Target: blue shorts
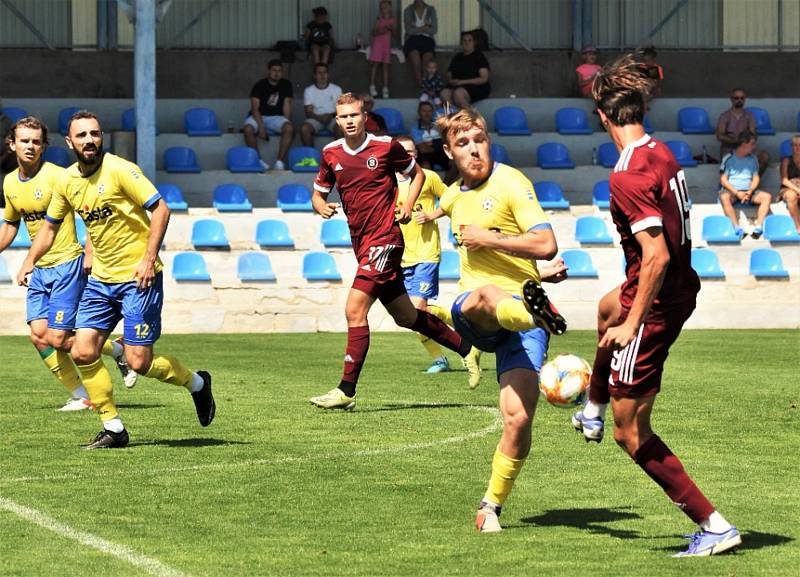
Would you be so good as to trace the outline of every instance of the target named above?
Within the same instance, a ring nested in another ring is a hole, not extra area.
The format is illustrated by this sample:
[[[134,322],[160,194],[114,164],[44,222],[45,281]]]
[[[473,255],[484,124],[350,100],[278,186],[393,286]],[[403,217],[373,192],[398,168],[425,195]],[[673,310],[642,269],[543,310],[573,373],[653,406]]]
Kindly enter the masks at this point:
[[[29,280],[26,300],[27,304],[27,322],[48,318],[48,327],[52,329],[70,331],[74,329],[79,304],[87,279],[82,269],[83,261],[83,254],[72,260],[53,267],[45,268],[35,267]]]
[[[403,267],[404,284],[407,292],[410,297],[417,297],[429,300],[436,299],[438,295],[439,273],[439,262],[423,262],[407,267]]]
[[[112,331],[120,319],[124,319],[124,343],[131,345],[151,345],[160,337],[161,327],[161,311],[163,303],[163,274],[159,272],[152,286],[143,290],[138,289],[134,281],[122,283],[106,283],[89,277],[78,311],[76,328],[90,328],[108,332]]]
[[[496,356],[496,372],[498,379],[502,373],[518,368],[522,368],[532,370],[538,373],[546,357],[549,341],[549,333],[540,327],[520,332],[515,332],[502,329],[494,333],[486,334],[471,326],[469,322],[462,314],[461,307],[464,301],[471,293],[466,292],[459,295],[454,301],[451,311],[454,326],[457,332],[465,339],[480,350],[488,352],[494,352]]]

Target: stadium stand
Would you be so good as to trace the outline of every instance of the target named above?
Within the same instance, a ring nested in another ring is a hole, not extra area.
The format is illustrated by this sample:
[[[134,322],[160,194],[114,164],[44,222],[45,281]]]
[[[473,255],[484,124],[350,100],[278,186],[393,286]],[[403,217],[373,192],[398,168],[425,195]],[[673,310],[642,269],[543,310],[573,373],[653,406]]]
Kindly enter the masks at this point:
[[[496,132],[501,135],[515,135],[526,136],[532,133],[528,125],[527,118],[524,111],[520,108],[515,106],[503,106],[494,111],[494,127]]]
[[[786,139],[781,143],[780,150],[780,157],[783,158],[792,156],[791,143],[791,139]],[[797,129],[800,130],[800,128]]]
[[[594,183],[592,194],[592,204],[600,209],[609,209],[610,197],[609,180],[602,180]]]
[[[308,187],[299,183],[289,183],[280,186],[277,192],[277,205],[283,212],[313,212],[311,201],[312,194]]]
[[[125,109],[121,115],[120,123],[121,121],[121,131],[127,131],[134,132],[136,129],[136,125],[135,108],[129,108]]]
[[[295,244],[291,236],[287,225],[284,221],[275,219],[265,219],[257,223],[256,230],[256,234],[255,239],[258,245],[263,248],[294,248]]]
[[[697,166],[698,162],[692,157],[692,153],[689,144],[682,140],[670,140],[665,143],[672,151],[675,158],[682,167],[692,167]]]
[[[247,252],[239,256],[237,263],[237,275],[240,280],[250,282],[257,281],[261,282],[268,281],[276,281],[276,276],[269,256],[263,253],[255,252]]]
[[[228,183],[217,186],[214,191],[212,206],[221,212],[252,212],[253,206],[248,197],[245,189],[242,185]]]
[[[677,122],[678,130],[684,134],[713,134],[714,130],[710,122],[709,116],[707,112],[704,108],[695,106],[683,107],[678,111]]]
[[[605,142],[598,147],[597,152],[597,160],[600,165],[606,168],[613,168],[619,159],[620,155],[615,144],[612,142]]]
[[[442,250],[440,259],[439,279],[448,281],[452,280],[457,282],[460,278],[460,260],[459,253],[455,250]]]
[[[12,123],[15,123],[22,118],[28,116],[28,112],[24,109],[20,107],[5,107],[0,109],[0,111],[12,121]]]
[[[725,274],[721,268],[718,256],[712,249],[704,248],[693,248],[691,255],[691,264],[701,279],[724,278]]]
[[[77,239],[81,246],[85,246],[86,242],[87,234],[87,230],[84,220],[75,214],[75,221],[76,235]]]
[[[748,107],[744,109],[750,112],[754,117],[756,124],[756,131],[759,136],[770,135],[774,135],[775,131],[772,125],[768,111],[759,107]]]
[[[26,249],[31,247],[31,240],[28,231],[27,226],[24,225],[24,223],[20,223],[17,234],[12,242],[9,246],[9,248],[16,249]]]
[[[783,214],[770,214],[765,218],[764,225],[764,237],[772,243],[800,243],[800,235],[796,230],[791,217]]]
[[[538,200],[542,208],[546,210],[564,210],[569,209],[570,205],[569,201],[565,199],[563,192],[559,184],[551,181],[539,181],[534,184],[534,189]]]
[[[168,148],[164,152],[163,159],[164,169],[170,173],[200,173],[201,169],[198,163],[196,154],[192,148],[181,146]]]
[[[44,160],[65,168],[72,164],[72,157],[67,149],[55,146],[46,147],[42,157]]]
[[[720,215],[707,215],[702,222],[702,239],[709,244],[736,244],[740,243],[740,239],[735,230],[731,222],[727,217]]]
[[[584,216],[578,218],[575,223],[575,239],[578,243],[594,245],[599,244],[612,244],[613,240],[607,229],[605,221],[601,218],[593,216]]]
[[[192,227],[191,242],[195,249],[214,248],[229,248],[230,246],[226,233],[224,225],[221,221],[214,219],[202,219],[194,222]]]
[[[351,247],[352,245],[349,228],[346,220],[340,219],[331,219],[322,222],[320,237],[320,242],[327,248]]]
[[[757,278],[789,278],[789,273],[784,267],[780,254],[776,250],[769,248],[762,248],[751,251],[749,270],[750,274]]]
[[[309,281],[341,281],[341,276],[337,268],[336,263],[332,256],[326,252],[319,252],[315,251],[306,253],[303,258],[302,265],[302,269],[303,277]]]
[[[235,146],[228,149],[226,155],[226,166],[229,171],[235,173],[264,173],[264,168],[259,161],[258,151],[247,146]]]
[[[0,255],[0,283],[11,283],[11,276],[9,272],[7,263],[2,255]]]
[[[172,264],[172,276],[177,281],[191,281],[202,282],[211,280],[205,260],[201,254],[194,252],[183,252],[175,255]]]
[[[59,133],[63,136],[67,136],[67,130],[70,118],[77,112],[82,109],[78,107],[68,107],[60,110],[58,116],[58,123]]]
[[[568,269],[568,274],[569,278],[598,278],[599,274],[593,263],[590,255],[587,251],[578,249],[564,251],[561,255]]]
[[[561,134],[583,135],[588,134],[592,134],[593,130],[590,126],[587,113],[583,109],[571,107],[565,107],[558,110],[555,117],[556,127],[557,131]]]
[[[511,161],[506,148],[501,144],[492,142],[491,147],[491,153],[493,161],[509,165],[511,165]]]
[[[186,134],[190,136],[220,136],[221,132],[219,128],[216,115],[213,110],[207,108],[199,107],[187,110],[184,115],[184,124]]]
[[[319,171],[320,153],[316,148],[310,147],[300,146],[289,149],[288,158],[289,165],[293,172],[304,172],[315,173]]]
[[[373,112],[383,117],[386,124],[387,132],[389,135],[394,136],[402,135],[407,133],[402,115],[400,111],[391,107],[382,107],[374,110]]]
[[[564,144],[553,142],[547,142],[538,146],[537,151],[537,164],[540,168],[547,169],[570,169],[575,168],[575,164],[570,158],[568,149]]]
[[[652,134],[654,131],[654,129],[651,124],[650,120],[649,113],[646,113],[643,119],[643,126],[645,130],[648,134]]]
[[[172,211],[188,211],[188,204],[185,200],[182,191],[180,187],[174,184],[168,183],[159,183],[155,186],[167,204],[168,208]]]

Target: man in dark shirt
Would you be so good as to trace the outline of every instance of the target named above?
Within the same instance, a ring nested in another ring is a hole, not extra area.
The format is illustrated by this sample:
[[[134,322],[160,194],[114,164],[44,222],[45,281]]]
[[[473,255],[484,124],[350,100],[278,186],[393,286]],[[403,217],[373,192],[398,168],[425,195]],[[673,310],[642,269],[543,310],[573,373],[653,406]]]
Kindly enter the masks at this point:
[[[274,165],[275,170],[285,170],[286,157],[294,135],[294,129],[290,120],[293,91],[291,83],[282,77],[283,71],[281,62],[277,59],[268,61],[268,75],[256,83],[253,87],[250,94],[250,113],[246,119],[242,130],[246,145],[258,151],[257,137],[269,141],[269,132],[281,135],[277,157]],[[260,160],[261,164],[265,170],[269,170],[269,166],[264,160]]]

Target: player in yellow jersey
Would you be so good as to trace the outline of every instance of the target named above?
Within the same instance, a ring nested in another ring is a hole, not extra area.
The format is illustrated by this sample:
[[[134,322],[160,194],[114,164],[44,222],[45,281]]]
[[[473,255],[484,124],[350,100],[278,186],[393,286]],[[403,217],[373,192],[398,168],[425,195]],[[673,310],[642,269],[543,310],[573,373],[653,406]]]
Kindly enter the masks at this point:
[[[23,285],[35,264],[50,248],[62,222],[75,210],[85,221],[94,252],[92,271],[78,309],[75,340],[70,351],[83,377],[84,385],[103,422],[103,428],[87,449],[125,447],[128,442],[128,436],[113,400],[110,376],[99,356],[110,331],[124,318],[125,355],[130,367],[140,374],[186,388],[191,392],[200,424],[207,427],[214,418],[215,405],[211,390],[211,376],[205,371],[191,372],[173,357],[153,354],[153,345],[160,335],[163,298],[162,264],[158,256],[170,216],[169,210],[156,189],[136,165],[112,154],[103,152],[103,137],[99,122],[94,114],[80,110],[69,120],[67,146],[74,151],[78,161],[67,170],[61,179],[48,208],[44,223],[18,274],[17,281]]]
[[[31,277],[26,297],[27,319],[30,329],[30,338],[44,363],[70,393],[71,397],[58,411],[75,411],[91,408],[88,394],[81,381],[73,361],[68,353],[72,344],[78,304],[85,285],[87,272],[91,269],[91,257],[87,246],[87,257],[78,241],[73,218],[67,218],[64,225],[54,239],[53,246],[39,261]],[[18,167],[4,178],[5,207],[4,212],[5,223],[0,232],[0,253],[10,245],[19,231],[20,223],[24,221],[30,237],[35,240],[43,222],[54,188],[64,169],[43,160],[42,155],[48,143],[47,126],[34,116],[20,119],[12,128],[8,138],[8,145],[16,157]],[[103,352],[113,356],[128,387],[135,385],[136,373],[127,367],[121,344],[109,342]]]
[[[477,513],[476,528],[483,532],[501,531],[498,516],[530,451],[532,422],[538,398],[538,373],[546,355],[550,333],[561,334],[566,330],[566,322],[550,303],[540,284],[541,278],[535,259],[552,260],[558,250],[553,230],[539,204],[531,182],[519,170],[492,161],[485,119],[475,110],[463,110],[437,120],[437,127],[443,139],[445,152],[454,162],[460,177],[442,196],[439,207],[450,216],[452,229],[459,246],[461,273],[459,292],[451,311],[454,326],[463,337],[481,350],[495,353],[500,395],[499,404],[503,417],[503,431],[493,459],[490,483]],[[566,267],[561,263],[549,270],[548,281],[559,281],[566,277]]]

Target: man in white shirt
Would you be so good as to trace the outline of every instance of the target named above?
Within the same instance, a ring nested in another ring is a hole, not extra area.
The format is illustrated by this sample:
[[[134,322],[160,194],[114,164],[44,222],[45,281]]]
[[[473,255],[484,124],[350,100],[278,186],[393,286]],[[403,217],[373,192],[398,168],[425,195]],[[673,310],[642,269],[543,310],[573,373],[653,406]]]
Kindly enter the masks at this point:
[[[335,115],[336,103],[342,92],[341,88],[337,85],[329,82],[328,66],[323,63],[317,63],[314,68],[314,83],[304,89],[304,107],[306,118],[301,128],[301,141],[304,146],[314,146],[314,135],[327,129],[332,135],[336,129]]]

